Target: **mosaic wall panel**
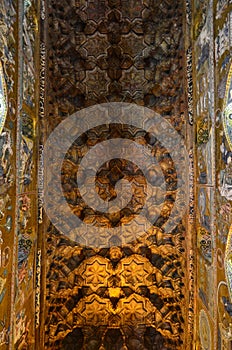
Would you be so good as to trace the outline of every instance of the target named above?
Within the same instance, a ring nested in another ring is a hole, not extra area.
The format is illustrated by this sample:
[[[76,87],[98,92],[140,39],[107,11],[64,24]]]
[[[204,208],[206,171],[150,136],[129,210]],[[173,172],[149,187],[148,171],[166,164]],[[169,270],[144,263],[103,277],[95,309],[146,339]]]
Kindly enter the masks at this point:
[[[43,330],[42,326],[39,348],[56,349],[158,349],[182,349],[187,345],[185,326],[188,322],[187,317],[188,294],[186,294],[185,277],[185,221],[179,224],[174,231],[165,234],[161,229],[163,222],[167,219],[174,202],[167,199],[163,205],[163,211],[156,224],[144,237],[121,247],[119,237],[115,237],[108,248],[97,249],[89,247],[71,240],[57,231],[52,224],[43,226],[47,231],[46,251],[43,256],[46,261],[46,300],[42,318],[45,322],[45,343],[43,343]],[[46,131],[46,136],[67,116],[82,108],[104,102],[122,101],[133,103],[151,108],[169,121],[182,136],[186,136],[186,122],[187,118],[184,88],[185,45],[183,40],[184,4],[180,1],[87,1],[63,2],[48,0],[46,45],[48,66],[46,80],[46,120],[41,120],[42,132]],[[65,198],[84,221],[114,227],[137,213],[134,208],[120,216],[102,215],[93,212],[82,203],[80,196],[69,181],[75,176],[76,159],[87,152],[90,146],[109,138],[128,138],[153,147],[148,135],[144,130],[127,125],[103,126],[89,131],[72,145],[64,162],[62,177]],[[97,178],[97,186],[113,197],[112,181],[117,181],[128,165],[127,162],[118,160],[104,165],[99,171]],[[143,179],[137,170],[131,164],[134,181],[139,184],[141,195],[144,191]],[[166,164],[165,150],[157,144],[157,151],[160,156],[160,162]],[[168,175],[170,183],[170,194],[175,195],[175,188],[172,175]],[[44,102],[43,92],[40,100]]]
[[[231,305],[230,291],[232,287],[228,288],[227,282],[231,287],[230,270],[230,256],[229,252],[231,251],[230,229],[231,223],[231,203],[229,181],[230,177],[230,163],[229,154],[231,150],[228,135],[228,131],[231,129],[228,123],[228,115],[226,112],[226,108],[228,108],[229,103],[228,99],[230,88],[230,73],[228,76],[228,85],[225,93],[224,102],[222,106],[222,115],[218,107],[218,116],[220,113],[220,119],[218,122],[217,136],[218,148],[217,179],[217,234],[217,249],[218,269],[217,273],[218,277],[218,332],[220,336],[221,348],[229,349],[231,345],[231,326],[229,321],[231,317],[229,310],[229,305]],[[228,273],[225,277],[225,268]]]
[[[16,20],[17,3],[14,1],[4,1],[1,6],[0,10],[1,22],[0,45],[0,141],[0,345],[1,349],[8,349],[11,342],[11,337],[12,329],[11,322],[12,300],[12,277],[14,257],[14,244],[15,191],[16,137],[16,124],[15,124],[17,109],[17,63]]]
[[[199,50],[195,49],[195,57],[196,75],[195,87],[196,135],[196,161],[198,186],[197,187],[198,194],[197,198],[198,214],[197,222],[198,252],[198,280],[197,284],[198,296],[199,332],[201,329],[201,316],[205,322],[205,335],[198,335],[197,346],[201,349],[231,349],[231,320],[230,307],[231,303],[225,271],[225,253],[231,221],[230,174],[230,157],[231,149],[228,141],[229,123],[229,113],[225,124],[226,106],[228,102],[229,81],[228,76],[231,63],[231,1],[223,0],[217,1],[206,3],[202,6],[199,1],[194,1],[195,10],[197,14],[193,24],[196,46],[201,40],[202,44]],[[207,211],[212,214],[209,220],[211,231],[206,229],[207,223]],[[201,95],[205,96],[201,102]],[[201,71],[202,77],[197,73]],[[199,83],[202,78],[203,84]],[[210,20],[212,25],[208,24]]]
[[[214,165],[213,152],[214,148],[213,141],[214,143],[213,128],[213,94],[211,93],[213,85],[213,73],[212,69],[213,65],[212,54],[212,49],[210,46],[211,39],[213,35],[212,30],[212,11],[210,2],[205,2],[204,6],[199,9],[195,8],[196,16],[196,22],[194,28],[194,36],[195,34],[194,46],[195,66],[194,68],[196,89],[195,96],[196,111],[195,115],[196,121],[196,143],[197,147],[196,149],[198,162],[197,165],[197,182],[201,184],[213,185],[213,173]]]
[[[19,10],[19,21],[21,30],[20,52],[24,53],[21,57],[20,86],[19,85],[20,93],[19,99],[20,103],[20,108],[18,118],[18,141],[17,174],[17,235],[16,248],[17,252],[16,261],[15,288],[14,304],[13,337],[14,347],[18,349],[33,349],[35,340],[35,277],[36,255],[37,225],[37,155],[38,149],[36,136],[37,130],[37,113],[38,103],[36,100],[38,89],[38,77],[36,82],[36,69],[38,69],[38,46],[39,42],[38,29],[38,1],[31,1],[29,2],[21,2]]]
[[[216,66],[215,73],[216,89],[215,93],[216,137],[216,152],[217,156],[216,169],[216,217],[217,239],[216,243],[217,273],[217,303],[218,325],[217,324],[218,342],[218,349],[230,349],[232,344],[231,329],[231,315],[230,310],[231,302],[231,298],[229,297],[228,282],[225,275],[225,267],[227,264],[226,243],[229,238],[229,234],[231,223],[231,202],[229,186],[230,172],[230,155],[231,149],[228,135],[230,132],[229,115],[226,111],[226,107],[228,110],[230,91],[230,78],[229,74],[231,65],[231,51],[232,5],[231,1],[219,1],[215,3],[216,16],[215,14],[214,35],[215,64]]]
[[[1,1],[0,18],[1,26],[0,43],[0,125],[0,235],[0,349],[23,348],[32,348],[31,341],[27,337],[28,333],[33,339],[34,317],[34,301],[32,296],[35,283],[34,267],[37,211],[36,212],[37,195],[36,180],[37,176],[36,161],[37,146],[35,139],[36,116],[37,112],[35,90],[35,60],[36,34],[38,30],[36,10],[36,2],[10,1]]]

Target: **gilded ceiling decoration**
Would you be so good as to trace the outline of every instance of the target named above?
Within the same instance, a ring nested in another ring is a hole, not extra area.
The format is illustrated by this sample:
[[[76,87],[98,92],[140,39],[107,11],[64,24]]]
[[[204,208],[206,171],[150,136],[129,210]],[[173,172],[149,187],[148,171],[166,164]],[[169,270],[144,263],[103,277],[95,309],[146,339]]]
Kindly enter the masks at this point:
[[[132,117],[132,125],[113,124],[100,126],[89,130],[76,140],[70,148],[63,163],[61,179],[65,198],[75,214],[85,222],[102,227],[116,227],[130,220],[140,212],[146,198],[146,184],[143,173],[134,163],[124,159],[115,159],[105,162],[98,170],[96,178],[96,189],[103,200],[115,198],[115,184],[122,178],[129,179],[136,190],[136,194],[125,208],[115,214],[97,212],[86,205],[75,183],[75,178],[80,160],[92,146],[105,140],[119,137],[129,139],[152,148],[162,170],[162,176],[155,174],[157,190],[156,206],[150,208],[151,213],[159,208],[161,214],[148,232],[143,232],[140,238],[121,245],[119,236],[113,237],[106,248],[92,248],[85,245],[84,238],[78,243],[63,235],[50,224],[47,231],[47,258],[45,322],[46,335],[45,342],[47,348],[56,349],[150,349],[180,349],[185,342],[184,325],[186,321],[185,262],[185,226],[180,222],[172,232],[165,233],[161,227],[169,217],[176,199],[176,171],[174,163],[168,151],[145,130],[134,127]],[[159,1],[115,1],[59,2],[50,0],[48,4],[48,33],[47,37],[48,53],[47,108],[48,117],[45,124],[50,133],[64,118],[80,109],[103,102],[129,102],[148,107],[167,119],[182,136],[186,133],[184,115],[186,107],[183,92],[184,81],[183,68],[183,2]],[[159,189],[163,185],[168,192],[163,203]]]

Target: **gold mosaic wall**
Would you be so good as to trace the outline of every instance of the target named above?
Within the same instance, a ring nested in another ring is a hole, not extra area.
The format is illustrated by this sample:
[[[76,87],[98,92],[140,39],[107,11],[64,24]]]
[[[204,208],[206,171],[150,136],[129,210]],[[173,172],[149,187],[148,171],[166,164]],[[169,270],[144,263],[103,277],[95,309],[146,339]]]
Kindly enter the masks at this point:
[[[197,247],[197,289],[196,294],[197,310],[196,349],[231,349],[232,342],[231,333],[231,300],[229,296],[228,280],[225,275],[225,266],[228,266],[228,254],[226,255],[226,245],[231,223],[230,168],[231,142],[229,136],[231,132],[230,117],[227,106],[231,103],[231,51],[232,7],[230,1],[193,1],[193,19],[192,40],[194,52],[193,70],[194,82],[194,96],[196,143],[195,147],[196,163],[196,200],[197,204],[196,221]],[[231,249],[231,242],[227,248]]]
[[[1,105],[0,129],[0,219],[0,349],[34,349],[35,333],[34,305],[35,293],[35,267],[37,228],[37,145],[36,139],[38,112],[38,85],[39,81],[36,72],[38,68],[38,52],[39,36],[38,30],[39,4],[35,1],[2,1],[0,10],[1,18],[0,51],[0,72],[1,76],[0,89]]]

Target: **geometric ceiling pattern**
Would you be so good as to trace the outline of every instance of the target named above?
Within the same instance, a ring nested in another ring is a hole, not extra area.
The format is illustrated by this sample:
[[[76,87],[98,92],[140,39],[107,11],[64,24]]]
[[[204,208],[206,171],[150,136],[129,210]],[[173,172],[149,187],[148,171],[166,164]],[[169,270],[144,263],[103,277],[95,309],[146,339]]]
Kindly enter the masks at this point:
[[[114,159],[101,165],[96,175],[96,189],[103,200],[115,198],[115,184],[122,178],[129,180],[135,189],[135,194],[128,206],[115,214],[97,212],[88,207],[82,198],[74,181],[80,161],[92,146],[111,138],[126,138],[152,147],[161,169],[161,174],[152,174],[156,189],[156,199],[150,209],[151,213],[160,210],[160,215],[152,227],[146,232],[142,232],[139,239],[129,240],[128,244],[121,245],[119,236],[113,236],[107,248],[89,248],[84,238],[78,243],[58,232],[51,223],[47,228],[47,258],[45,324],[46,335],[45,343],[48,348],[63,349],[168,349],[180,349],[185,341],[184,326],[186,321],[185,264],[185,227],[180,222],[171,233],[165,233],[161,227],[169,217],[176,199],[176,169],[171,156],[163,145],[142,129],[134,127],[132,119],[132,125],[101,125],[84,133],[72,144],[63,162],[61,179],[64,196],[72,211],[83,221],[96,226],[117,227],[126,222],[130,222],[140,211],[146,200],[146,183],[143,172],[132,162],[124,159]],[[149,1],[123,1],[48,2],[48,44],[47,119],[44,127],[50,132],[69,115],[80,109],[103,102],[128,102],[149,107],[169,121],[180,135],[185,133],[183,85],[184,81],[182,66],[183,61],[182,22],[183,7],[181,2],[161,1]],[[161,186],[166,190],[165,201],[160,193]],[[176,29],[170,32],[170,26]]]

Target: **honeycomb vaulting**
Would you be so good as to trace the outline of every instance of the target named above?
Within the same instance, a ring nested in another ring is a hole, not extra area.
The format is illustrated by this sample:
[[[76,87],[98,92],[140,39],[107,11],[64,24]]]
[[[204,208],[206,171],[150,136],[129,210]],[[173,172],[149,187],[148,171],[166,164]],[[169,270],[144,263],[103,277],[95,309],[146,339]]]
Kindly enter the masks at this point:
[[[156,201],[159,205],[150,207],[151,213],[160,208],[160,214],[152,228],[137,239],[121,246],[119,237],[115,236],[105,248],[90,248],[84,238],[79,242],[70,239],[58,232],[52,224],[47,226],[46,258],[47,262],[46,280],[45,331],[45,345],[47,349],[116,349],[120,350],[157,349],[183,349],[185,341],[184,330],[187,321],[185,283],[185,226],[181,221],[173,232],[163,233],[162,226],[169,216],[176,199],[176,172],[175,165],[168,151],[145,130],[128,125],[110,124],[88,130],[71,146],[64,160],[61,178],[64,195],[72,210],[83,221],[99,227],[117,227],[130,221],[141,209],[146,198],[146,184],[143,173],[135,164],[124,159],[114,159],[101,165],[96,175],[96,188],[102,199],[110,199],[115,197],[114,185],[125,176],[135,190],[135,194],[128,206],[115,214],[101,213],[88,207],[82,198],[74,181],[81,156],[85,155],[91,147],[107,139],[126,138],[150,147],[157,159],[164,176],[155,173],[154,180],[157,188]],[[185,115],[183,64],[183,1],[160,0],[62,1],[48,0],[48,28],[47,32],[48,58],[47,83],[47,111],[46,128],[49,134],[66,117],[83,108],[105,102],[127,102],[149,107],[169,121],[179,134],[185,135]],[[159,190],[163,185],[167,192],[164,203],[159,197]]]

